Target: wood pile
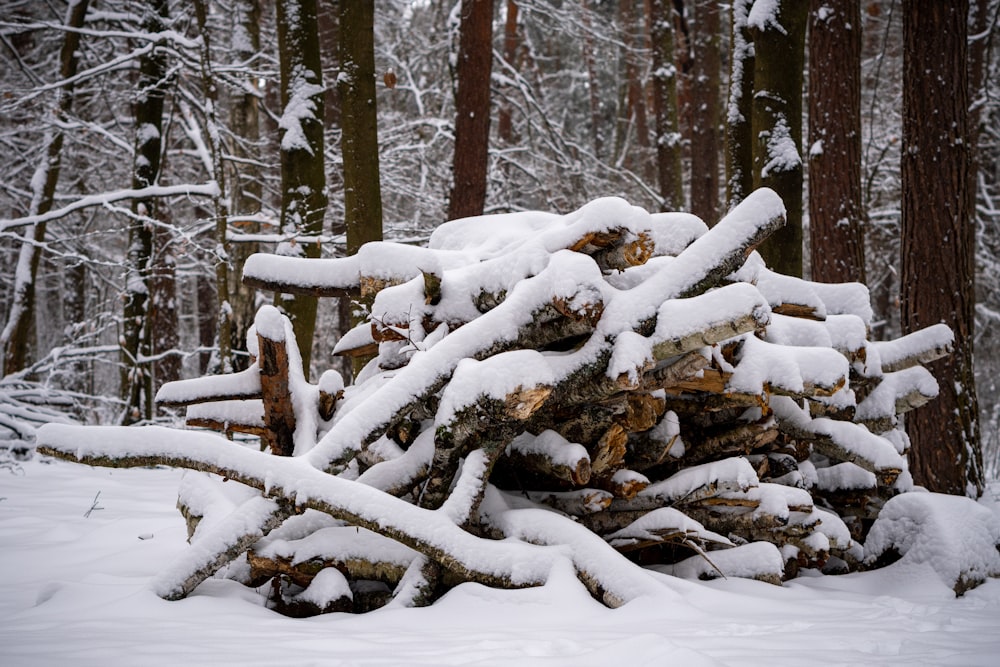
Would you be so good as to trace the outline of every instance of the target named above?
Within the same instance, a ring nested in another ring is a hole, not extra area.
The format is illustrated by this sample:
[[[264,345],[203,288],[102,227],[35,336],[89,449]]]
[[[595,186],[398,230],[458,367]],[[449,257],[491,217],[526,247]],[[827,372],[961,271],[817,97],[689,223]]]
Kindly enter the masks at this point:
[[[912,486],[906,467],[907,440],[897,418],[936,396],[937,384],[922,364],[948,353],[952,332],[940,325],[888,343],[869,340],[871,313],[867,289],[861,284],[824,285],[777,274],[767,269],[753,248],[784,223],[784,208],[774,192],[759,189],[710,230],[690,214],[650,214],[616,199],[598,200],[569,215],[513,214],[445,223],[424,247],[375,242],[351,258],[322,260],[256,255],[247,264],[244,280],[257,287],[322,296],[360,295],[370,317],[340,340],[334,353],[369,361],[350,388],[332,371],[313,384],[306,380],[287,319],[268,306],[257,315],[255,363],[243,373],[171,383],[157,397],[163,405],[186,406],[188,426],[257,435],[282,461],[200,433],[198,443],[131,445],[85,453],[52,430],[41,449],[46,453],[105,466],[162,463],[215,473],[240,483],[227,486],[204,474],[187,476],[179,503],[199,551],[161,583],[163,597],[181,598],[209,575],[247,553],[242,578],[253,585],[273,581],[275,607],[290,614],[372,609],[393,600],[423,605],[462,580],[509,587],[543,583],[533,564],[552,545],[568,545],[580,579],[598,598],[614,606],[639,593],[640,579],[619,581],[620,557],[682,577],[748,576],[778,584],[804,567],[839,572],[864,567],[862,541],[885,501]]]

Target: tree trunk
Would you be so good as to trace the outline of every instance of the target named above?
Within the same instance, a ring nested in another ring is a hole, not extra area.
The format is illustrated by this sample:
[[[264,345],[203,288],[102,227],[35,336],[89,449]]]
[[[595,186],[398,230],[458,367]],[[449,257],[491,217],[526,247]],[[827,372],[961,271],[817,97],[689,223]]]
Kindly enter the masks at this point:
[[[693,50],[693,68],[691,76],[691,110],[690,125],[691,147],[691,212],[713,225],[719,218],[719,203],[720,105],[721,76],[720,29],[719,4],[714,0],[698,0],[694,3]]]
[[[810,13],[809,57],[809,201],[812,280],[822,282],[865,282],[864,231],[865,217],[861,184],[861,115],[860,111],[861,23],[860,0],[851,0],[831,4],[821,0],[813,0]]]
[[[207,18],[206,0],[194,0],[198,29],[201,39],[200,69],[202,90],[205,100],[205,122],[209,153],[212,164],[212,177],[218,188],[218,194],[213,197],[213,214],[215,238],[215,248],[213,262],[215,268],[217,315],[218,372],[223,373],[233,372],[232,355],[232,308],[229,301],[230,268],[232,253],[232,244],[228,237],[229,203],[227,199],[224,157],[224,149],[217,111],[219,97],[211,62],[211,44]]]
[[[625,152],[620,157],[620,161],[646,181],[653,178],[651,163],[646,154],[650,144],[650,139],[642,72],[644,58],[643,49],[644,43],[642,21],[636,10],[634,2],[625,1],[619,4],[619,13],[622,33],[626,102],[623,116],[620,118],[621,138],[618,142],[620,149]]]
[[[341,98],[342,140],[348,254],[355,254],[362,244],[382,239],[382,212],[378,152],[377,118],[375,96],[374,31],[374,0],[361,0],[356,2],[340,2],[339,49],[342,73],[338,83]]]
[[[257,164],[259,160],[259,96],[246,92],[235,97],[230,109],[230,128],[234,136],[232,152],[236,160],[231,161],[230,209],[234,217],[257,215],[261,209],[262,185]],[[246,337],[254,318],[256,290],[241,282],[242,269],[247,257],[259,250],[259,244],[241,242],[233,244],[230,253],[232,269],[229,273],[228,296],[232,312],[231,325],[231,342],[233,371],[244,370],[249,364]],[[251,62],[260,52],[260,0],[240,0],[234,4],[234,21],[231,47],[237,62]],[[232,221],[233,229],[250,235],[260,231],[260,222],[236,219]],[[244,75],[244,83],[256,89],[256,80],[251,72]]]
[[[165,227],[157,226],[153,235],[155,252],[150,261],[150,296],[148,318],[150,330],[150,352],[157,360],[151,364],[152,383],[154,392],[164,383],[180,379],[182,367],[182,357],[177,353],[179,345],[179,322],[177,304],[176,273],[177,265],[173,233]]]
[[[956,333],[953,356],[931,366],[940,384],[939,400],[907,416],[906,425],[911,439],[910,462],[915,481],[933,491],[980,496],[984,486],[976,391],[973,370],[974,286],[974,229],[972,217],[973,196],[969,174],[972,158],[968,129],[967,17],[968,0],[943,3],[932,0],[905,0],[903,6],[904,61],[902,167],[901,309],[904,332],[944,321]]]
[[[673,8],[670,0],[651,0],[648,7],[648,14],[651,38],[654,94],[653,101],[656,123],[656,136],[657,170],[661,211],[674,211],[684,209],[682,151],[678,119],[677,84],[677,69],[674,63]]]
[[[595,47],[592,26],[591,16],[595,9],[584,6],[581,17],[584,28],[584,56],[586,64],[588,81],[588,95],[593,147],[595,158],[600,160],[603,154],[604,138],[604,132],[601,107],[600,90],[597,65],[595,59]]]
[[[803,272],[803,240],[802,219],[803,197],[803,167],[801,157],[802,129],[802,98],[805,36],[808,16],[808,3],[803,1],[774,4],[760,3],[753,6],[748,17],[755,52],[754,89],[752,108],[753,164],[753,187],[770,187],[783,199],[787,214],[787,225],[761,245],[761,253],[770,268],[785,275],[801,277]]]
[[[156,199],[133,200],[125,265],[125,299],[120,347],[121,373],[120,394],[124,404],[122,423],[127,424],[152,417],[152,386],[150,368],[140,360],[150,353],[150,328],[148,320],[153,239],[153,222],[156,218]],[[167,85],[167,52],[154,50],[140,58],[138,87],[139,95],[134,105],[136,137],[132,187],[137,189],[155,185],[159,175],[162,140],[161,136],[164,101]],[[149,0],[143,11],[142,30],[148,33],[165,31],[169,3],[165,0]]]
[[[732,7],[730,46],[730,72],[728,104],[726,118],[726,209],[731,210],[753,190],[753,137],[751,124],[755,61],[753,45],[747,26],[747,17],[752,0],[734,0]],[[707,224],[715,224],[710,219]]]
[[[519,10],[516,0],[506,0],[506,18],[504,27],[503,56],[507,65],[515,70],[518,69],[518,57],[519,39],[517,26]],[[511,105],[505,101],[500,104],[498,112],[498,119],[497,130],[498,136],[503,146],[510,146],[514,141]]]
[[[493,0],[462,0],[459,49],[456,73],[457,79],[456,102],[455,145],[453,169],[453,185],[449,200],[448,220],[483,214],[486,199],[490,118],[490,87],[492,63],[492,34]]]
[[[27,364],[29,342],[33,329],[35,306],[35,286],[41,252],[46,233],[46,222],[39,222],[25,229],[25,241],[21,244],[14,281],[13,297],[7,322],[0,334],[0,345],[3,351],[3,375],[22,370]],[[67,9],[65,24],[71,29],[66,31],[60,55],[60,79],[67,82],[60,90],[55,114],[59,121],[65,122],[72,107],[74,90],[72,79],[77,71],[81,33],[71,30],[82,28],[90,0],[79,0]],[[32,199],[28,215],[44,214],[51,209],[59,176],[64,135],[58,127],[48,134],[45,155],[32,180]]]
[[[319,42],[316,0],[277,0],[277,14],[281,99],[283,114],[279,124],[281,140],[281,230],[285,235],[317,237],[305,243],[290,242],[279,246],[279,254],[315,258],[320,256],[319,237],[322,233],[327,200],[324,166],[324,94]],[[316,316],[317,302],[314,297],[298,296],[287,298],[278,295],[276,302],[291,320],[302,358],[304,371],[308,379]],[[342,5],[356,5],[352,1]]]

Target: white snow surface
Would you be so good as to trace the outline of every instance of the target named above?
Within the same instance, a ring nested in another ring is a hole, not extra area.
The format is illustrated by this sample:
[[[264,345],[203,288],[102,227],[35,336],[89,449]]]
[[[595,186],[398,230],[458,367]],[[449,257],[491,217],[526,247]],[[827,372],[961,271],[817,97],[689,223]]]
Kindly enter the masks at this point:
[[[149,582],[188,549],[183,520],[174,507],[182,471],[159,468],[116,470],[37,460],[21,464],[15,474],[0,469],[0,565],[9,575],[0,595],[0,664],[27,667],[73,664],[80,667],[135,665],[172,667],[180,663],[253,666],[281,664],[317,665],[428,666],[452,665],[599,666],[620,661],[625,653],[631,665],[655,667],[670,663],[695,666],[798,665],[994,665],[1000,652],[1000,580],[990,580],[960,598],[920,566],[902,562],[885,569],[841,576],[803,575],[782,587],[741,579],[688,582],[649,572],[646,595],[615,611],[604,608],[582,589],[568,565],[555,568],[545,587],[512,591],[493,590],[474,584],[462,584],[429,609],[386,608],[361,617],[340,613],[300,620],[282,617],[263,607],[267,589],[249,589],[231,580],[209,579],[184,601],[165,602],[154,595]],[[83,517],[99,491],[98,510]]]

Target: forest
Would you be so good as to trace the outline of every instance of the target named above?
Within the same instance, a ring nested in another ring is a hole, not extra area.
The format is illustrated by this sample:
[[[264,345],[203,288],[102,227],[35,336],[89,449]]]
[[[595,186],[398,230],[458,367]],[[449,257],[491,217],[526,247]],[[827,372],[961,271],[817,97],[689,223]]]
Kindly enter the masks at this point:
[[[545,585],[563,557],[592,597],[613,608],[638,598],[648,583],[639,569],[621,569],[618,556],[681,578],[747,577],[780,584],[804,571],[853,572],[887,565],[918,551],[908,530],[915,517],[965,517],[964,550],[931,559],[958,596],[999,572],[1000,522],[979,506],[909,492],[915,488],[978,499],[1000,470],[1000,122],[997,0],[732,0],[561,1],[557,0],[76,0],[6,3],[1,17],[0,143],[1,320],[0,426],[11,449],[36,437],[40,453],[95,466],[187,468],[178,503],[194,548],[160,574],[153,587],[164,599],[179,600],[245,555],[232,577],[254,588],[271,581],[270,606],[289,616],[429,604],[463,581],[508,589]]]

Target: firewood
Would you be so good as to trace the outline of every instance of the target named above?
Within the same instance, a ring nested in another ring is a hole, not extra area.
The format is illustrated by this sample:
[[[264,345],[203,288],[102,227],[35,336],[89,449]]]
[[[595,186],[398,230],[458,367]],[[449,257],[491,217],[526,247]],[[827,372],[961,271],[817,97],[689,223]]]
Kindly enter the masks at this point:
[[[536,436],[525,433],[513,440],[507,449],[506,456],[500,457],[494,470],[494,480],[511,479],[520,484],[530,481],[537,482],[527,488],[539,488],[538,482],[554,485],[585,486],[591,479],[591,462],[588,452],[583,446],[570,442],[554,431],[548,430]]]
[[[261,397],[261,388],[258,365],[254,363],[248,368],[237,373],[206,378],[196,378],[165,383],[158,391],[155,399],[158,404],[164,407],[181,407],[202,403],[229,400],[242,400]]]
[[[609,491],[588,488],[573,491],[561,492],[537,491],[529,491],[525,494],[534,502],[546,505],[564,513],[578,517],[589,515],[606,510],[612,502],[613,496]]]

